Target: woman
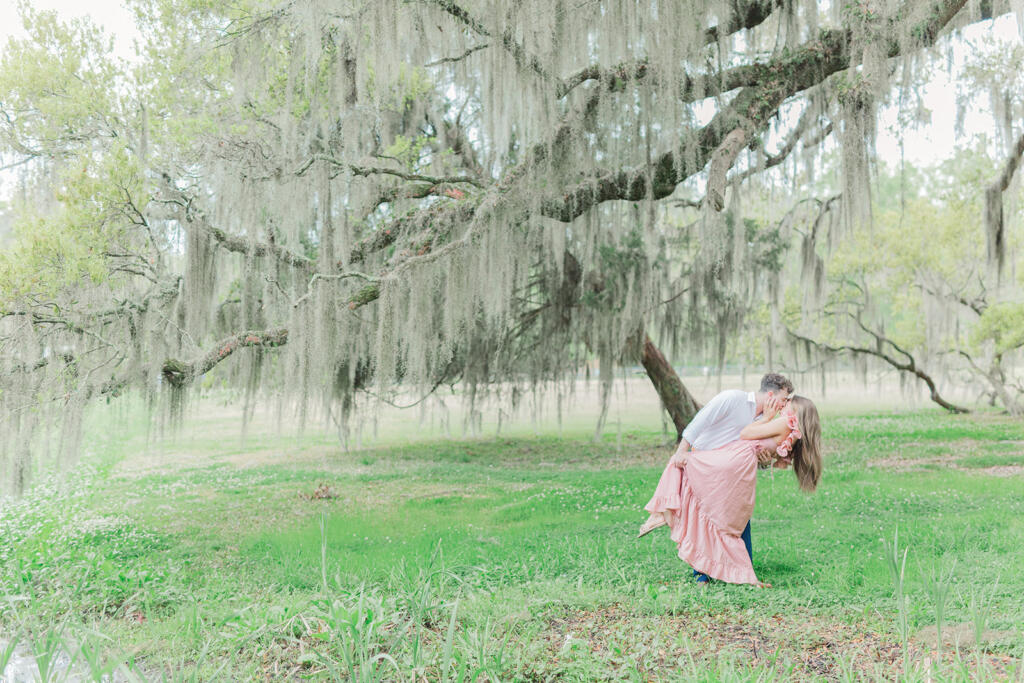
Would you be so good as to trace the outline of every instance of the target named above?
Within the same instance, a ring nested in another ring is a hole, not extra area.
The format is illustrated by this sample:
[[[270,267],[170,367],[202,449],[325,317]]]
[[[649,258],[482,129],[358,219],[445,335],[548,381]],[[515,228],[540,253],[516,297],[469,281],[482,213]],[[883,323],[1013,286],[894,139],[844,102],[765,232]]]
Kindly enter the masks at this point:
[[[785,467],[792,464],[801,489],[812,493],[816,488],[822,471],[819,415],[812,401],[796,395],[777,416],[767,411],[758,420],[743,428],[740,439],[719,449],[676,454],[662,474],[653,497],[645,507],[651,516],[639,531],[641,536],[665,524],[669,525],[671,538],[678,546],[678,555],[697,571],[727,582],[761,585],[754,572],[751,561],[740,535],[751,516],[755,499],[757,461],[756,452],[761,447],[774,449],[779,457],[775,466]]]

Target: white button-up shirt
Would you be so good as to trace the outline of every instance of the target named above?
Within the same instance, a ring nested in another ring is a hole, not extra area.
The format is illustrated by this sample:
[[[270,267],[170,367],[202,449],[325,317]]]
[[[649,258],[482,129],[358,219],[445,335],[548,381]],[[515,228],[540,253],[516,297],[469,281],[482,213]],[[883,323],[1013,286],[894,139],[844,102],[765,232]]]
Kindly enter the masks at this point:
[[[696,450],[714,450],[740,438],[740,431],[754,420],[756,413],[756,399],[754,393],[740,390],[728,390],[719,393],[698,412],[683,431],[683,438]]]

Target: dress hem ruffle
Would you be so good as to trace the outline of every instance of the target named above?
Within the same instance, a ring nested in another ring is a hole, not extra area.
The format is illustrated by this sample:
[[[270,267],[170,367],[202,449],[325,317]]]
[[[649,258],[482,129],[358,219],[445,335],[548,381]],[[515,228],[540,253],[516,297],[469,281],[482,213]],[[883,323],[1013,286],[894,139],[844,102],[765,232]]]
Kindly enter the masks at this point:
[[[740,537],[723,530],[713,523],[701,508],[699,500],[694,493],[686,476],[681,472],[681,495],[655,495],[644,508],[650,513],[665,512],[670,529],[670,537],[678,545],[678,556],[696,570],[718,580],[738,584],[759,584],[752,566],[740,567],[714,560],[698,550],[688,539],[700,537],[712,539],[722,547],[744,542]]]

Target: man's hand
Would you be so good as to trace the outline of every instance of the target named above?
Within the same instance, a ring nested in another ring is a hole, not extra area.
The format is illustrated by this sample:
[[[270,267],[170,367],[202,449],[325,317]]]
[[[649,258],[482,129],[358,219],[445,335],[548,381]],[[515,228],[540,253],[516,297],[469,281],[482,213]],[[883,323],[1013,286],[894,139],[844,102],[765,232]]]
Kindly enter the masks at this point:
[[[771,466],[776,454],[774,450],[766,447],[759,447],[756,451],[756,455],[759,467],[763,468],[767,468]]]
[[[669,464],[673,465],[681,469],[685,467],[687,459],[688,452],[676,452],[670,459]]]

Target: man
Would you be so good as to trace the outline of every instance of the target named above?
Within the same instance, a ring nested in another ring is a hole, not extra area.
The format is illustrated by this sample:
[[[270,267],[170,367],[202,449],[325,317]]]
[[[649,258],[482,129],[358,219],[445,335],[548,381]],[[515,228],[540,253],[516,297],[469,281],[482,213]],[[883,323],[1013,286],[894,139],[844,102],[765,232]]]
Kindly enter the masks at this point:
[[[787,404],[793,391],[793,384],[785,377],[776,373],[768,373],[762,378],[759,391],[747,392],[740,390],[727,390],[718,394],[698,412],[683,431],[682,438],[670,462],[680,467],[685,465],[686,453],[692,450],[714,450],[740,438],[740,431],[764,411],[777,412]],[[741,536],[748,554],[752,558],[751,528],[748,522]],[[769,451],[758,452],[759,463],[763,466],[769,465],[774,454]],[[708,576],[694,570],[697,582],[705,583],[710,580]]]

